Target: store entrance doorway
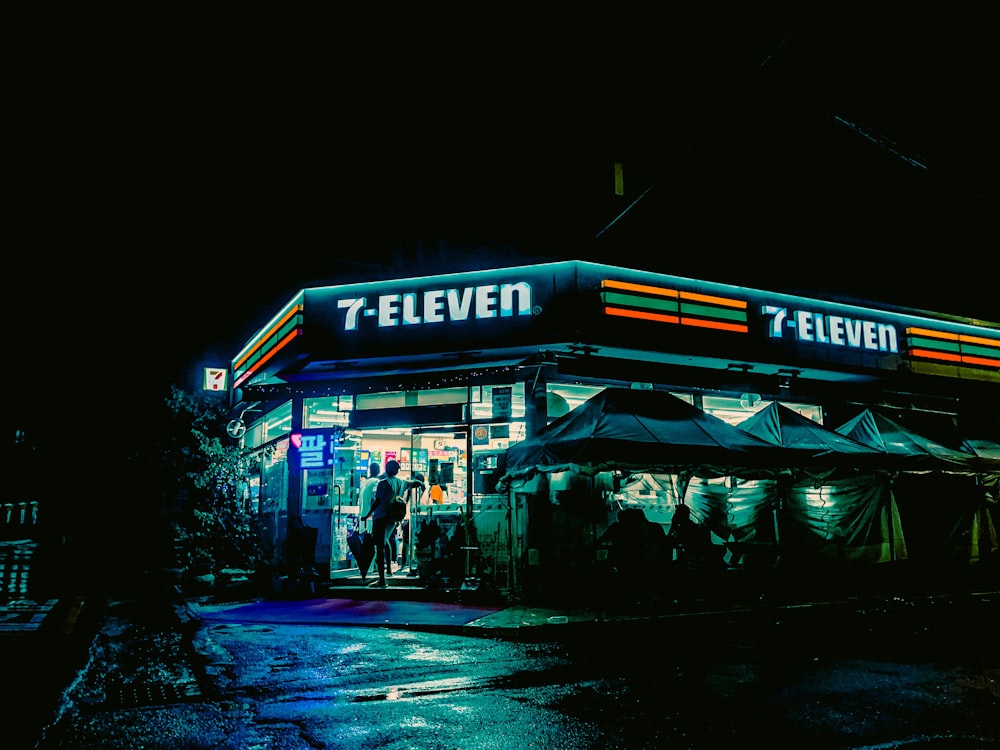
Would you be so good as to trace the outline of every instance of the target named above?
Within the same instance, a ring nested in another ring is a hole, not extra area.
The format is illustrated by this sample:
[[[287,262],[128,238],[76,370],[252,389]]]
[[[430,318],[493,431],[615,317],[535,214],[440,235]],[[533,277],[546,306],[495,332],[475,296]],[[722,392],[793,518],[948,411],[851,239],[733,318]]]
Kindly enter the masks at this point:
[[[422,480],[422,487],[411,495],[409,518],[401,525],[401,534],[407,547],[407,557],[411,571],[427,586],[459,587],[467,575],[471,560],[469,519],[470,515],[469,502],[470,494],[468,457],[469,435],[466,429],[447,426],[413,428],[411,441],[413,465],[412,478]]]

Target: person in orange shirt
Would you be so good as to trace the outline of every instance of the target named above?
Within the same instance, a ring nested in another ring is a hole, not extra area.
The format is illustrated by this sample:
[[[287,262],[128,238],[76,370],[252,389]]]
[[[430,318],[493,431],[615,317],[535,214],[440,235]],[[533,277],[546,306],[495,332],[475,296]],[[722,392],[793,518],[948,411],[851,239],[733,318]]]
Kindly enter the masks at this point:
[[[439,504],[443,504],[445,495],[445,492],[442,486],[438,484],[432,484],[429,489],[429,497],[432,503]]]
[[[419,487],[420,491],[417,497],[417,504],[423,505],[432,504],[440,504],[444,503],[446,492],[441,485],[434,483],[430,484],[424,492],[425,484],[425,479],[423,473],[417,472],[413,474],[415,485]]]

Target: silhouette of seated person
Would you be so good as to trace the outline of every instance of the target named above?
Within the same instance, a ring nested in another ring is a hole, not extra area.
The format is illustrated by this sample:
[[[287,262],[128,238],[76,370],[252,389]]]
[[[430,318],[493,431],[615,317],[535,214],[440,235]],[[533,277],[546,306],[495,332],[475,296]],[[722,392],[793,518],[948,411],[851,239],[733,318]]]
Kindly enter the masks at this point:
[[[624,574],[639,574],[651,572],[660,564],[666,561],[666,536],[662,526],[647,519],[644,512],[637,508],[626,508],[619,511],[616,521],[610,525],[598,539],[597,545],[608,549],[608,561],[614,572]]]
[[[666,535],[662,526],[647,519],[644,512],[637,508],[625,508],[618,512],[617,520],[608,527],[596,541],[597,547],[607,549],[606,584],[612,587],[605,593],[611,596],[610,605],[642,606],[656,601],[660,587],[657,581],[664,564],[669,559]]]
[[[684,571],[703,571],[721,567],[723,550],[712,543],[709,528],[698,525],[692,518],[690,507],[679,503],[675,508],[666,537],[671,559]]]

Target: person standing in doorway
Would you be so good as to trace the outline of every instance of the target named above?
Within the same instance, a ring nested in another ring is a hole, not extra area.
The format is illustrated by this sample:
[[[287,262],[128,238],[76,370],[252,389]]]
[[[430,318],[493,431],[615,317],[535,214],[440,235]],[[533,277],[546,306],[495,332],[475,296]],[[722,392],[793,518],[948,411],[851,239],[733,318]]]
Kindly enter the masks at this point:
[[[392,552],[389,541],[391,534],[395,531],[396,523],[390,516],[390,505],[395,497],[404,495],[408,484],[397,476],[400,466],[396,460],[388,460],[385,465],[385,477],[380,480],[377,486],[373,503],[369,513],[372,519],[372,534],[376,547],[375,557],[378,573],[378,580],[369,585],[373,587],[386,588],[386,571],[392,564],[391,560]]]
[[[361,553],[355,553],[362,581],[364,583],[374,560],[374,543],[371,547],[372,553],[370,557],[362,553],[367,547],[371,538],[371,523],[368,519],[374,498],[376,489],[380,479],[381,467],[379,463],[373,461],[368,468],[368,476],[361,481],[361,487],[358,498],[358,515],[359,521],[356,532],[359,536],[361,548]],[[367,557],[366,563],[361,562]]]
[[[363,519],[367,518],[371,511],[372,504],[374,500],[376,489],[379,482],[381,470],[380,464],[374,462],[369,465],[368,476],[364,479],[360,490],[359,499],[359,518]],[[363,527],[360,531],[366,531]]]

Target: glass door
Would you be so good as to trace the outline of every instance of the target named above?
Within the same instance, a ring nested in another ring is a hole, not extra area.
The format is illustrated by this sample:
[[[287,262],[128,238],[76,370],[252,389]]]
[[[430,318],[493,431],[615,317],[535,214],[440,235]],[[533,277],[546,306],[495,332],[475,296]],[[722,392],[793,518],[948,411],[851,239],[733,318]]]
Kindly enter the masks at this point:
[[[422,506],[448,506],[448,510],[457,510],[466,506],[469,496],[468,459],[468,432],[461,428],[414,428],[412,435],[412,457],[420,463],[420,470],[424,477],[427,489],[418,502]]]

